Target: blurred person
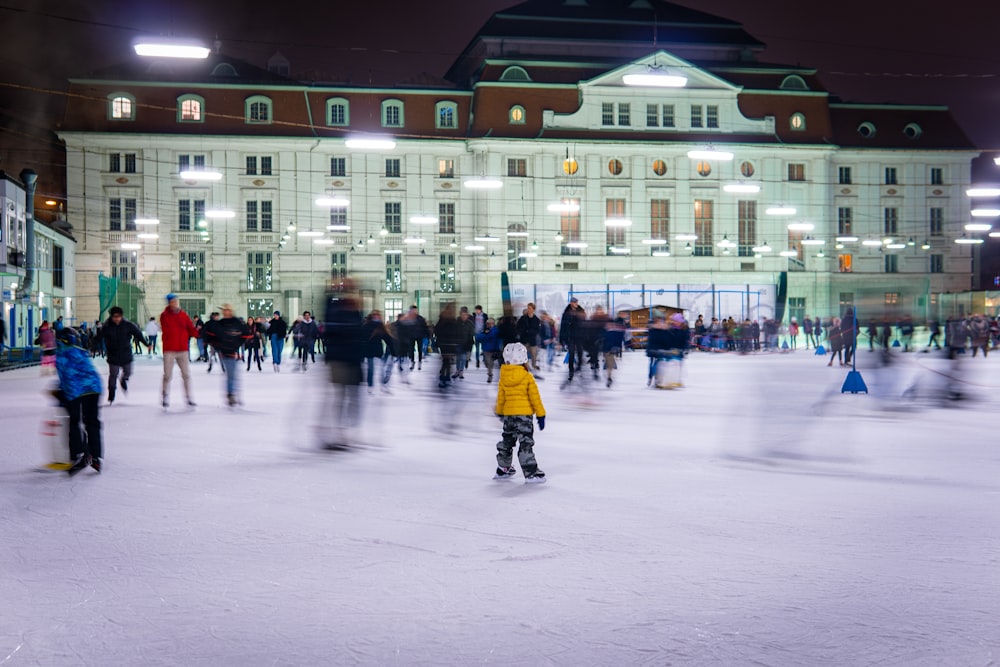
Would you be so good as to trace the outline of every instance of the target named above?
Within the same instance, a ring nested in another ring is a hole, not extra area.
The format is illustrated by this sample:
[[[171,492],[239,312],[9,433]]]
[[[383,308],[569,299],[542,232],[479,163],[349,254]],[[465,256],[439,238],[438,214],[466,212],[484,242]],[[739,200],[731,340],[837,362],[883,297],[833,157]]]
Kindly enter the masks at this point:
[[[482,306],[477,304],[473,310],[472,318],[474,325],[474,343],[473,352],[475,356],[476,366],[479,369],[481,360],[481,346],[477,339],[478,335],[482,333],[485,328],[486,323],[490,318],[483,310]]]
[[[0,355],[2,355],[3,349],[5,345],[6,337],[6,324],[3,318],[2,313],[0,313]]]
[[[123,309],[114,305],[109,311],[109,317],[102,327],[99,334],[105,347],[107,354],[106,359],[109,367],[108,394],[107,404],[112,405],[115,399],[119,373],[121,374],[120,385],[123,392],[128,393],[128,381],[132,374],[133,364],[133,344],[150,346],[137,325],[124,318]]]
[[[421,370],[424,353],[424,340],[430,337],[429,326],[425,318],[420,315],[416,305],[412,305],[406,315],[399,321],[398,336],[403,354],[400,355],[401,360],[404,356],[410,360],[410,371],[414,370],[415,362],[417,370]],[[416,347],[416,361],[414,357],[414,347]],[[402,363],[399,371],[403,371]]]
[[[901,341],[904,353],[912,351],[910,350],[915,327],[911,315],[905,315],[898,324],[899,333],[899,337]]]
[[[581,330],[584,348],[587,354],[588,362],[595,380],[599,379],[600,361],[603,343],[605,327],[609,319],[602,306],[597,305],[591,317],[587,320],[581,323]]]
[[[362,381],[361,364],[364,352],[362,334],[363,319],[353,282],[346,278],[342,285],[343,291],[330,294],[327,299],[324,318],[325,357],[330,371],[330,378],[333,391],[333,409],[330,415],[334,429],[334,436],[323,445],[330,450],[348,446],[348,431],[357,427],[360,423],[361,409],[359,387]]]
[[[220,308],[222,316],[213,326],[203,331],[212,347],[217,350],[220,356],[220,360],[225,372],[225,386],[228,405],[232,407],[241,404],[239,368],[241,364],[240,352],[252,335],[248,325],[240,318],[234,315],[234,310],[231,304],[225,303]]]
[[[816,347],[820,347],[822,343],[824,330],[822,317],[816,316],[814,324],[814,338]]]
[[[150,357],[156,354],[156,346],[157,340],[160,334],[160,328],[156,321],[155,317],[150,317],[150,318],[145,327],[145,333],[146,337],[149,342],[148,353]]]
[[[499,331],[494,325],[494,320],[490,317],[486,322],[483,331],[476,336],[477,344],[481,347],[484,365],[487,371],[487,383],[491,383],[493,379],[494,375],[493,371],[495,362],[501,350],[500,345]]]
[[[104,456],[99,411],[99,399],[103,391],[101,379],[88,354],[80,345],[80,335],[73,327],[64,326],[59,334],[56,368],[58,374],[60,398],[69,413],[68,433],[71,464],[67,471],[71,477],[90,465],[98,472],[102,472]]]
[[[268,347],[269,337],[268,333],[270,328],[269,322],[260,316],[257,316],[254,320],[255,327],[260,335],[261,347],[261,354],[262,360],[268,356]]]
[[[617,367],[617,359],[620,355],[627,328],[623,313],[619,312],[617,317],[613,320],[609,320],[605,323],[602,345],[604,360],[604,367],[606,375],[606,387],[611,388],[613,381],[613,374]]]
[[[209,362],[209,351],[206,341],[206,337],[202,335],[202,330],[205,325],[205,321],[197,314],[193,321],[194,326],[199,334],[196,342],[199,353],[197,360],[199,362]]]
[[[511,343],[504,347],[503,356],[505,363],[501,365],[495,411],[502,421],[502,436],[497,445],[497,466],[494,479],[511,479],[517,472],[512,463],[514,446],[518,445],[518,461],[526,483],[543,483],[546,479],[545,473],[539,468],[534,454],[533,417],[537,418],[539,430],[544,430],[546,414],[535,380],[528,368],[528,355],[525,346],[520,343]]]
[[[383,365],[383,372],[380,377],[383,392],[388,393],[387,385],[391,372],[392,364],[389,360],[392,353],[393,339],[383,321],[381,311],[373,310],[363,321],[361,334],[364,350],[363,355],[366,362],[368,392],[373,394],[376,364],[376,360],[381,360]]]
[[[535,303],[528,303],[524,314],[518,319],[517,326],[519,338],[520,342],[524,345],[528,351],[531,367],[535,371],[540,370],[537,358],[541,327],[541,321],[535,313]]]
[[[212,336],[208,335],[213,328],[217,326],[220,316],[219,312],[213,311],[210,315],[208,320],[199,329],[199,347],[203,347],[206,351],[206,356],[208,363],[207,373],[210,373],[217,361],[223,373],[226,373],[226,367],[221,361],[221,357],[217,349],[211,344],[210,340]]]
[[[949,350],[949,359],[955,360],[959,354],[965,353],[968,336],[968,332],[964,320],[959,317],[953,317],[947,321],[946,338],[945,343]]]
[[[167,305],[160,317],[162,336],[163,375],[162,386],[162,405],[164,409],[169,408],[169,392],[174,364],[180,369],[185,396],[189,407],[196,407],[191,392],[189,366],[190,338],[198,339],[199,333],[188,315],[180,308],[179,299],[175,294],[171,293],[166,296]]]
[[[310,311],[304,311],[301,319],[293,330],[293,335],[298,339],[298,349],[300,356],[301,363],[298,370],[307,371],[310,356],[312,363],[315,363],[315,344],[320,335],[320,331],[316,322],[312,318]]]
[[[850,365],[856,348],[857,332],[857,323],[855,317],[855,312],[853,308],[846,308],[840,324],[841,339],[841,343],[844,353],[844,365]]]
[[[281,316],[280,311],[275,310],[270,321],[267,333],[271,343],[272,364],[274,372],[280,372],[284,344],[288,334],[288,327],[287,323]]]
[[[803,319],[802,328],[805,338],[806,346],[806,350],[810,349],[810,345],[816,346],[813,336],[813,321],[808,315]]]
[[[797,349],[797,341],[800,329],[796,318],[792,318],[790,322],[788,331],[791,349]]]
[[[460,310],[458,321],[460,333],[460,341],[457,349],[456,366],[456,372],[453,376],[453,379],[457,378],[464,379],[464,371],[468,366],[469,357],[475,345],[475,325],[467,308],[463,306]]]
[[[441,359],[438,387],[442,390],[450,385],[452,377],[451,373],[457,359],[458,350],[463,342],[463,332],[455,313],[454,303],[447,303],[442,310],[438,320],[434,326],[434,330]]]
[[[43,320],[40,326],[36,337],[34,343],[42,348],[41,357],[41,375],[46,376],[51,375],[56,372],[56,356],[57,350],[56,337],[56,333],[47,320]]]
[[[540,337],[542,346],[546,352],[546,369],[551,372],[553,369],[554,359],[558,343],[556,322],[548,311],[542,311],[540,319],[541,319]]]
[[[976,357],[978,350],[982,350],[984,359],[987,355],[990,343],[990,323],[987,318],[980,314],[974,314],[966,320],[966,326],[972,350],[972,356]]]
[[[828,367],[832,366],[834,359],[837,359],[840,366],[844,366],[843,355],[844,346],[843,343],[843,333],[840,318],[833,318],[827,330],[828,340],[831,355]]]
[[[940,322],[936,318],[929,321],[928,322],[929,339],[925,351],[929,350],[933,344],[936,350],[941,350],[942,348],[938,340],[940,333]]]
[[[248,317],[246,324],[249,334],[248,338],[244,341],[244,347],[246,352],[247,372],[251,370],[252,363],[255,361],[259,372],[262,372],[261,345],[262,333],[253,317]]]
[[[571,297],[570,301],[563,313],[559,327],[559,339],[563,348],[567,350],[567,359],[569,366],[569,373],[566,383],[572,382],[575,372],[583,363],[582,325],[586,317],[585,310],[580,306],[577,297]]]

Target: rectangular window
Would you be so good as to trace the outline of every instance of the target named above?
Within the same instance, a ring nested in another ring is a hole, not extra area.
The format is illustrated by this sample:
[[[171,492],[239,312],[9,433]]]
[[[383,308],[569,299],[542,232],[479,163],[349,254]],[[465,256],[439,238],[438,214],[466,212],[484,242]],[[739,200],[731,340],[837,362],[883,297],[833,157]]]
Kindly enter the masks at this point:
[[[402,217],[401,206],[401,202],[385,202],[384,209],[384,224],[387,231],[392,234],[401,234],[401,223]]]
[[[897,168],[893,167],[886,167],[884,171],[885,173],[885,184],[890,185],[897,185]]]
[[[580,199],[576,198],[565,198],[561,200],[567,204],[576,206],[577,210],[573,212],[564,212],[560,213],[560,234],[562,238],[560,251],[562,255],[580,255],[580,249],[576,247],[569,247],[568,244],[580,241]]]
[[[390,178],[396,178],[400,177],[401,171],[401,160],[398,158],[390,158],[385,160],[385,177]]]
[[[852,171],[851,167],[847,166],[842,166],[838,168],[838,183],[844,185],[852,184]]]
[[[403,299],[399,298],[390,298],[384,300],[384,322],[395,322],[398,315],[403,313]]]
[[[347,277],[347,252],[333,252],[331,255],[331,279],[334,284],[342,284]]]
[[[708,105],[706,108],[706,126],[709,128],[719,128],[719,107],[716,105]]]
[[[619,226],[606,226],[606,255],[618,254],[612,252],[612,248],[621,248],[625,246],[626,242],[626,231],[625,227]],[[606,218],[624,218],[626,214],[626,200],[619,198],[610,198],[606,200]]]
[[[806,297],[788,297],[788,310],[789,318],[800,322],[804,321],[806,312]]]
[[[257,156],[246,156],[246,175],[257,175]]]
[[[273,202],[269,200],[260,201],[261,207],[261,232],[269,232],[273,231]]]
[[[508,225],[507,246],[508,271],[527,270],[527,258],[520,256],[527,251],[527,227],[521,223],[513,223]]]
[[[618,103],[618,125],[623,126],[630,126],[631,123],[630,118],[630,103]]]
[[[884,295],[884,305],[889,306],[897,306],[899,303],[899,293],[895,292],[886,292]]]
[[[330,175],[333,177],[346,177],[346,158],[342,157],[332,157],[330,163]]]
[[[439,292],[456,292],[456,264],[455,253],[447,252],[449,253],[440,253],[439,258]]]
[[[403,292],[402,275],[402,253],[390,253],[385,255],[385,291],[390,292]]]
[[[805,181],[805,164],[801,163],[790,163],[787,165],[788,173],[788,181]]]
[[[892,254],[887,254],[884,258],[884,271],[887,273],[894,273],[898,272],[898,255]]]
[[[439,207],[439,233],[444,234],[455,234],[455,204],[452,202],[439,202],[438,209]]]
[[[330,208],[329,231],[333,231],[342,232],[349,231],[347,212],[347,208],[342,206]]]
[[[111,250],[111,256],[110,273],[112,277],[124,282],[134,283],[137,279],[137,252],[133,250]]]
[[[338,126],[346,125],[346,105],[342,104],[332,104],[330,107],[330,116],[329,125]]]
[[[245,227],[246,231],[258,231],[258,202],[254,200],[246,201],[245,207],[246,211],[245,219],[246,223]]]
[[[205,207],[205,200],[178,200],[178,231],[191,231],[200,221],[204,219]]]
[[[691,128],[702,128],[702,105],[691,105]]]
[[[845,313],[847,309],[853,308],[854,304],[854,293],[839,293],[839,299],[840,313]]]
[[[401,117],[402,119],[401,107],[397,105],[387,105],[385,108],[385,126],[390,127],[402,127]]]
[[[180,292],[199,292],[206,291],[206,278],[205,251],[180,251],[179,256],[179,278],[178,287]]]
[[[660,112],[659,105],[655,104],[646,104],[646,127],[658,127],[660,123]]]
[[[188,154],[177,155],[178,159],[178,170],[179,172],[191,170],[204,170],[206,166],[205,154],[198,154],[194,155]]]
[[[934,207],[929,209],[929,234],[932,236],[943,236],[944,218],[944,209],[939,207]]]
[[[126,198],[124,201],[124,227],[125,231],[136,231],[136,226],[135,222],[137,217],[137,200],[133,198]]]
[[[603,102],[602,105],[602,109],[601,122],[602,126],[614,126],[614,103]]]
[[[454,159],[439,159],[439,178],[454,178]]]
[[[943,185],[944,181],[943,176],[943,168],[930,168],[930,181],[932,185]]]
[[[748,200],[742,200],[738,202],[738,255],[744,257],[750,257],[754,255],[753,248],[757,242],[757,205],[756,201]]]
[[[109,231],[120,231],[122,228],[122,200],[117,198],[109,199]]]
[[[122,171],[121,162],[122,155],[119,153],[110,153],[108,157],[109,157],[109,172],[118,173]]]
[[[124,169],[125,173],[137,173],[137,157],[136,153],[125,153],[124,156]]]
[[[713,256],[713,216],[714,202],[711,200],[695,199],[694,202],[694,232],[698,237],[696,241],[693,254],[696,256]]]
[[[662,127],[667,128],[671,128],[675,127],[675,110],[673,104],[664,104],[662,107]]]
[[[838,207],[838,235],[847,236],[852,235],[853,223],[853,212],[851,207]]]
[[[805,231],[789,230],[787,234],[788,240],[788,249],[796,251],[795,259],[801,262],[803,259],[803,246],[802,241],[805,235]]]
[[[455,128],[455,109],[449,106],[447,107],[443,107],[439,109],[438,118],[438,127],[443,128]]]
[[[884,233],[887,235],[894,235],[898,233],[898,208],[892,207],[888,207],[884,209]]]
[[[508,158],[507,163],[507,175],[510,177],[527,177],[527,167],[526,169],[527,160],[523,158]]]
[[[54,244],[52,258],[52,283],[54,288],[64,288],[64,250],[62,246]]]
[[[663,240],[666,243],[656,246],[652,246],[651,252],[665,251],[669,251],[670,227],[670,200],[666,199],[652,199],[650,202],[650,238]]]
[[[931,254],[930,257],[930,273],[943,273],[944,256],[941,254]]]
[[[272,252],[249,252],[247,255],[247,291],[252,292],[271,291],[272,287]]]
[[[838,257],[838,268],[839,272],[846,273],[852,272],[853,260],[853,256],[850,254],[840,254]]]

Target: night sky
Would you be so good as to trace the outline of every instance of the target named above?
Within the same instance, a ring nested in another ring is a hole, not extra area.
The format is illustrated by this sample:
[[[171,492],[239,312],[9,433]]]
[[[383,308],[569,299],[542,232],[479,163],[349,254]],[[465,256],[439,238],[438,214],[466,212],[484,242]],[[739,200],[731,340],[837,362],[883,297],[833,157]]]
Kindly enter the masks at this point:
[[[15,174],[28,165],[40,173],[39,191],[61,192],[60,157],[50,152],[56,141],[50,130],[61,115],[66,79],[131,58],[131,39],[142,35],[169,34],[221,40],[223,52],[264,67],[268,57],[278,50],[291,61],[293,75],[320,80],[389,85],[424,72],[441,76],[492,13],[516,4],[510,0],[443,0],[423,4],[406,1],[312,3],[308,14],[292,4],[248,1],[234,4],[186,0],[145,0],[141,2],[34,0],[24,3],[0,3],[0,20],[5,27],[4,53],[0,61],[0,125],[0,168]],[[768,45],[761,60],[815,67],[829,90],[847,101],[947,104],[971,140],[989,154],[974,165],[974,180],[1000,182],[1000,170],[990,159],[1000,153],[1000,123],[993,122],[1000,109],[1000,47],[996,40],[1000,2],[955,3],[963,12],[953,11],[947,4],[929,1],[849,0],[825,4],[786,0],[683,0],[676,3],[741,22],[749,33]],[[23,91],[21,85],[55,92]]]

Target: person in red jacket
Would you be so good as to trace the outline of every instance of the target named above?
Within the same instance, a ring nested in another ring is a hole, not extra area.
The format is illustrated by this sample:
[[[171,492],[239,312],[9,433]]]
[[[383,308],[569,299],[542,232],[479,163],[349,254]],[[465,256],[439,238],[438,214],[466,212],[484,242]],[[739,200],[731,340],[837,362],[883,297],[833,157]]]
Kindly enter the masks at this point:
[[[169,389],[172,377],[174,363],[180,368],[187,404],[192,407],[196,405],[193,401],[190,388],[189,359],[190,338],[197,338],[199,334],[190,317],[180,308],[179,299],[174,293],[166,295],[167,305],[160,317],[163,363],[162,404],[165,410],[169,404]]]

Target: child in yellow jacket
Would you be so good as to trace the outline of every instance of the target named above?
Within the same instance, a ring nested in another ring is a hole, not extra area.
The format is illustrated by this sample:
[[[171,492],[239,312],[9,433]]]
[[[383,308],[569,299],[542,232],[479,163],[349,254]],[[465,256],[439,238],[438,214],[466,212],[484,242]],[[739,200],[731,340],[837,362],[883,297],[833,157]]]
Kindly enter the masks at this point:
[[[528,359],[527,350],[521,343],[510,343],[503,348],[503,357],[505,364],[501,366],[496,407],[496,413],[503,421],[502,439],[497,445],[497,460],[498,466],[494,479],[504,479],[513,477],[517,471],[512,465],[513,450],[519,439],[518,459],[526,483],[544,483],[546,474],[539,469],[533,453],[533,428],[532,417],[537,416],[539,430],[545,430],[545,412],[536,383],[527,366]]]

